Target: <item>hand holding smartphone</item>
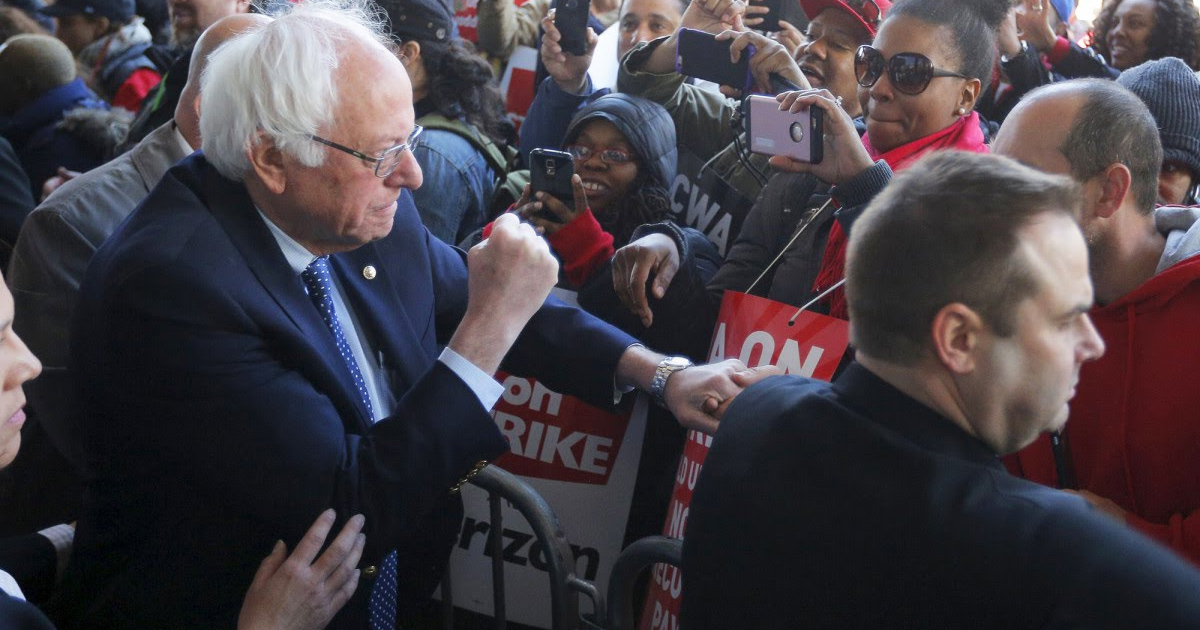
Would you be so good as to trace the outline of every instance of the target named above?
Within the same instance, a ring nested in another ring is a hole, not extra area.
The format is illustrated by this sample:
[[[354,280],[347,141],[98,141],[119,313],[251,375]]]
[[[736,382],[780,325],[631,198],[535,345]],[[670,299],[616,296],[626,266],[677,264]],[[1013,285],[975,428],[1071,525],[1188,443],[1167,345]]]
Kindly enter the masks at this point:
[[[824,111],[818,107],[812,107],[800,112],[781,111],[779,102],[772,96],[752,95],[747,98],[747,127],[750,140],[750,151],[761,154],[786,156],[801,162],[820,163],[823,157],[823,133]]]
[[[555,9],[554,24],[561,36],[559,43],[562,49],[576,56],[581,56],[585,54],[587,46],[587,31],[588,17],[590,13],[590,0],[554,0],[552,7]]]
[[[763,6],[767,8],[767,11],[763,13],[756,13],[755,17],[761,18],[761,22],[756,25],[751,26],[753,29],[766,32],[777,32],[781,30],[779,22],[781,18],[782,6],[782,0],[757,0],[751,3],[751,6]]]
[[[754,78],[750,70],[750,60],[755,51],[753,46],[747,47],[736,64],[730,61],[730,50],[734,39],[717,41],[715,35],[706,32],[688,28],[681,28],[677,34],[676,69],[680,74],[713,82],[747,92],[753,87]]]
[[[565,204],[574,204],[574,189],[572,185],[574,170],[573,160],[570,154],[562,151],[537,148],[530,152],[531,193],[543,192],[553,196]],[[544,207],[535,214],[536,216],[552,222],[562,223],[562,219]]]

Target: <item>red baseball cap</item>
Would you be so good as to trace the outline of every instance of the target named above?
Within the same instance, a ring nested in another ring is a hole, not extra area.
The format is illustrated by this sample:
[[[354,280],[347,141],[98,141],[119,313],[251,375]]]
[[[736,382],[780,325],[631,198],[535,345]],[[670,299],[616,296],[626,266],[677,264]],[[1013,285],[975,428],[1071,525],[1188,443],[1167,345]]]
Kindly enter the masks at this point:
[[[888,0],[863,0],[861,8],[856,9],[843,0],[799,0],[800,5],[805,14],[810,20],[814,18],[826,9],[833,8],[843,12],[853,17],[874,37],[877,32],[879,24],[883,19],[888,9],[892,6],[892,2]]]

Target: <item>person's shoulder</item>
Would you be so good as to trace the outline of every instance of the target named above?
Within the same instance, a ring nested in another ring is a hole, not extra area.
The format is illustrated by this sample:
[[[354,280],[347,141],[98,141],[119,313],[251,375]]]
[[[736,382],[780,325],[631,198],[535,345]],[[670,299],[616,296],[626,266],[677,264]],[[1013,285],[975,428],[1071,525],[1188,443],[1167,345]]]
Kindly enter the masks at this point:
[[[826,420],[834,420],[845,412],[836,401],[832,386],[828,382],[791,375],[769,377],[742,391],[731,404],[721,422],[718,439],[725,442],[755,443],[765,447],[795,433],[807,431]]]
[[[97,253],[97,259],[139,266],[157,264],[179,259],[201,261],[220,256],[220,244],[229,241],[209,206],[213,203],[213,181],[218,189],[230,188],[236,194],[238,184],[222,177],[198,154],[189,157],[171,168],[115,230]]]
[[[426,128],[422,135],[418,145],[414,150],[414,155],[421,161],[428,157],[440,158],[460,168],[466,168],[470,163],[483,159],[482,154],[475,144],[469,140],[460,133],[446,129]]]
[[[148,189],[134,166],[129,154],[123,154],[113,160],[86,172],[66,182],[52,193],[46,200],[35,209],[33,215],[40,219],[52,214],[70,225],[82,225],[109,224],[109,230],[122,220],[147,195]]]

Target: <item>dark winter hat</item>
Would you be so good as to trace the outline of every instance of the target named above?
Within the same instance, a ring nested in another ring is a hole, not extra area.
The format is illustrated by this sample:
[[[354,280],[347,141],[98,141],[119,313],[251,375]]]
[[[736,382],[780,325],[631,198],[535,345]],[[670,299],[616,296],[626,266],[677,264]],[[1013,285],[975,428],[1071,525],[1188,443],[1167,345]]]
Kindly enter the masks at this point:
[[[664,189],[670,187],[676,175],[678,153],[674,122],[667,111],[657,103],[625,93],[609,93],[593,100],[575,113],[564,135],[564,146],[573,142],[588,122],[598,119],[610,121],[626,138],[649,174],[649,182]]]
[[[135,5],[134,0],[59,0],[53,4],[40,9],[41,13],[54,17],[61,17],[81,14],[108,18],[112,22],[125,23],[131,20],[135,12]]]
[[[458,32],[451,8],[448,3],[441,0],[376,0],[386,13],[391,34],[401,41],[418,40],[443,42],[458,37]]]
[[[1148,107],[1157,123],[1164,150],[1164,161],[1172,161],[1185,164],[1195,173],[1200,174],[1200,80],[1182,60],[1172,56],[1147,62],[1123,72],[1117,81],[1136,94]]]

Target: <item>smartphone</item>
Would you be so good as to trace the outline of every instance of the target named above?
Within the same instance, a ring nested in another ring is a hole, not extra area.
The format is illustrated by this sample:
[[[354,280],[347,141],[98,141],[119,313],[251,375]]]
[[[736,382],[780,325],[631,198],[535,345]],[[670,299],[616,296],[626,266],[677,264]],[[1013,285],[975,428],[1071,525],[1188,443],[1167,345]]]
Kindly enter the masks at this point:
[[[786,156],[802,162],[819,163],[823,157],[823,110],[815,106],[801,112],[780,111],[778,102],[774,97],[761,95],[747,96],[748,132],[750,140],[750,151],[761,154]]]
[[[544,192],[553,196],[568,206],[574,205],[574,190],[572,184],[574,169],[572,156],[568,153],[556,150],[537,148],[530,152],[531,193]],[[540,218],[561,223],[561,219],[547,208],[543,208],[535,214]]]
[[[588,19],[590,12],[590,0],[554,0],[552,7],[556,9],[554,23],[561,35],[560,44],[564,50],[576,56],[581,56],[586,52]]]
[[[761,17],[763,21],[759,25],[753,28],[757,30],[768,32],[776,32],[780,30],[779,20],[781,19],[782,5],[782,0],[754,0],[752,4],[765,6],[769,9],[767,13],[755,16]]]
[[[736,65],[730,61],[730,48],[733,40],[717,41],[713,35],[706,32],[682,27],[678,34],[678,42],[676,54],[676,70],[681,74],[727,86],[747,92],[753,87],[753,77],[750,71],[749,62],[755,51],[753,45],[746,47]]]

